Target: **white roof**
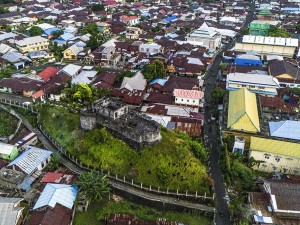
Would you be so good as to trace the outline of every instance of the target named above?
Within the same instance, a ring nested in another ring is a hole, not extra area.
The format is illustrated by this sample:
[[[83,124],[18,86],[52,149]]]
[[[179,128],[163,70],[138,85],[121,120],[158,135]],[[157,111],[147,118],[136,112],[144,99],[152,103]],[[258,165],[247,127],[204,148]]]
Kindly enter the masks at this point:
[[[17,36],[18,36],[18,35],[11,32],[10,33],[6,33],[0,34],[0,41],[7,40],[5,39],[13,38]]]
[[[12,145],[0,142],[0,154],[9,155],[10,155],[13,150],[14,146],[15,145]]]
[[[134,76],[130,78],[128,77],[124,77],[123,81],[120,88],[121,89],[125,88],[126,89],[130,91],[137,90],[144,90],[147,84],[147,82],[143,75],[139,70]]]
[[[23,172],[27,174],[31,174],[42,162],[49,158],[52,153],[52,152],[45,150],[37,148],[30,146],[28,149],[19,156],[8,165],[8,166],[12,166],[14,165],[19,167]]]
[[[22,198],[16,198],[0,197],[0,224],[3,225],[16,225],[18,221],[20,216],[20,212],[25,208],[22,207],[14,207],[15,204],[23,200]]]
[[[223,35],[221,36],[234,37],[235,37],[237,33],[238,32],[228,29],[216,29],[217,32],[221,34]]]
[[[286,40],[286,38],[276,37],[275,40],[275,45],[281,46],[285,46]]]
[[[216,35],[217,34],[219,33],[217,32],[216,32],[214,28],[208,27],[207,23],[205,22],[204,22],[201,27],[189,34],[191,35],[188,36],[195,37],[208,37],[210,38]]]
[[[33,37],[24,38],[23,40],[16,41],[16,43],[15,41],[16,45],[20,46],[24,46],[38,43],[43,42],[45,42],[49,40],[40,36],[35,36]]]
[[[33,210],[46,206],[51,206],[49,207],[54,208],[57,203],[58,203],[70,209],[72,209],[75,200],[77,196],[78,191],[78,187],[76,186],[69,185],[63,184],[52,184],[48,183],[41,194],[34,207]]]
[[[248,35],[244,35],[243,38],[242,42],[244,43],[259,44],[270,45],[281,46],[294,47],[298,47],[298,39],[292,38],[273,37],[254,36]]]
[[[193,58],[187,57],[187,58],[189,64],[204,65],[201,60],[197,58]]]
[[[54,28],[56,27],[52,25],[47,23],[43,23],[41,24],[40,24],[35,25],[39,27],[44,30],[45,30],[53,28]]]
[[[244,73],[229,73],[227,76],[227,83],[236,83],[241,84],[241,83],[250,85],[261,86],[267,86],[275,88],[279,88],[279,84],[277,79],[269,75],[252,74]]]
[[[259,60],[260,60],[260,56],[255,55],[251,54],[240,54],[242,55],[237,55],[236,58],[244,59]]]
[[[85,70],[83,71],[79,74],[79,75],[72,79],[71,83],[74,84],[82,83],[85,84],[89,84],[91,83],[93,78],[97,75],[98,72],[96,71],[89,71]]]
[[[1,43],[0,46],[0,54],[6,54],[7,52],[16,51],[17,51],[17,50],[11,47],[10,46],[3,43]]]
[[[229,21],[234,23],[238,23],[239,21],[239,19],[234,17],[223,16],[220,20],[220,22],[225,21]]]
[[[68,50],[69,50],[73,52],[73,54],[77,56],[80,52],[84,50],[84,48],[83,47],[79,47],[74,44],[67,49]]]
[[[65,73],[70,76],[72,76],[79,72],[79,71],[81,68],[82,67],[77,65],[71,64],[66,65],[64,68],[63,67],[61,71]]]

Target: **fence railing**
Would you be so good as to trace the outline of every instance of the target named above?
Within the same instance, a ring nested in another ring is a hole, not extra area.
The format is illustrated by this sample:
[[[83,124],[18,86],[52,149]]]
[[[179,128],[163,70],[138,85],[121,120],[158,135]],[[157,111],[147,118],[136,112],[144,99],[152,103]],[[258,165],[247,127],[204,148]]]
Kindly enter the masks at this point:
[[[185,197],[192,198],[200,199],[210,201],[214,201],[214,195],[210,196],[205,193],[204,195],[199,195],[197,191],[192,193],[187,190],[184,192],[180,192],[177,188],[177,190],[162,189],[159,187],[155,187],[151,185],[146,185],[142,183],[136,183],[133,179],[129,179],[124,176],[119,176],[121,175],[111,173],[110,171],[106,171],[102,169],[98,169],[98,168],[83,164],[83,163],[72,155],[67,152],[64,148],[45,131],[41,124],[38,124],[39,129],[44,136],[55,146],[57,150],[76,165],[82,170],[92,171],[92,170],[100,173],[104,175],[109,179],[113,181],[134,187],[147,192],[164,195],[171,196]],[[9,105],[22,108],[27,110],[32,113],[38,114],[38,109],[35,109],[29,105],[25,105],[21,103],[8,100],[4,99],[0,99],[0,103],[8,104]],[[78,174],[78,171],[72,171]],[[73,168],[68,168],[71,169]]]

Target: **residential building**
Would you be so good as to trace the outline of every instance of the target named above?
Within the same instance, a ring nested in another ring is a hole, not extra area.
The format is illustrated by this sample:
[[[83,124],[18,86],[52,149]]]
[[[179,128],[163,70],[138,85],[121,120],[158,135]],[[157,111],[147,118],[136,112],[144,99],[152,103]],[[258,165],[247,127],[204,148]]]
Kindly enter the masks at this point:
[[[234,64],[240,66],[260,66],[262,65],[262,61],[260,56],[255,55],[251,54],[240,54],[242,55],[237,55],[234,61]]]
[[[139,19],[141,19],[137,16],[125,16],[127,15],[123,16],[120,18],[120,21],[130,26],[133,26],[138,24],[139,23]]]
[[[272,96],[276,96],[277,94],[277,89],[279,89],[280,88],[279,83],[277,79],[273,77],[268,75],[264,75],[247,73],[230,73],[227,75],[226,84],[226,89],[229,90],[237,90],[241,88],[246,88],[250,91],[261,95]]]
[[[20,202],[24,199],[20,198],[16,198],[2,197],[0,195],[0,224],[7,225],[19,225],[21,222],[22,217],[22,213],[24,208],[20,206]]]
[[[268,36],[269,31],[270,27],[270,24],[263,21],[257,20],[253,21],[252,21],[249,26],[249,34],[255,36]]]
[[[82,70],[82,71],[79,75],[72,79],[71,83],[74,84],[80,84],[78,83],[86,84],[90,84],[94,78],[95,78],[98,73],[97,71],[93,70]]]
[[[298,143],[262,137],[251,137],[250,148],[250,152],[249,157],[252,157],[256,160],[263,161],[260,165],[255,165],[253,168],[257,170],[270,173],[274,172],[278,172],[299,175],[300,173],[300,144]]]
[[[48,50],[49,42],[49,40],[40,36],[33,36],[35,37],[30,37],[19,40],[15,42],[16,46],[19,50],[20,52],[25,53],[32,51],[43,50]]]
[[[221,34],[214,30],[214,28],[208,27],[207,23],[205,22],[204,22],[201,27],[187,35],[186,37],[186,41],[191,44],[193,44],[206,47],[208,49],[215,49],[220,47],[221,43]]]
[[[60,70],[54,67],[47,67],[47,68],[40,72],[38,75],[39,76],[45,81],[47,81],[59,71]]]
[[[242,88],[236,91],[230,91],[229,94],[228,116],[227,123],[227,129],[232,130],[252,133],[256,133],[260,132],[260,125],[258,111],[256,95],[252,93],[245,88]]]
[[[236,136],[235,135],[235,140],[233,148],[232,153],[237,153],[242,154],[244,153],[245,145],[245,139],[244,137]]]
[[[79,73],[82,67],[77,65],[71,64],[69,64],[67,65],[60,70],[59,73],[63,73],[67,75],[72,78],[75,78]]]
[[[161,45],[154,43],[149,43],[151,44],[146,43],[145,44],[141,44],[139,47],[139,52],[151,55],[157,54],[162,52],[162,48]]]
[[[287,120],[285,121],[269,122],[269,126],[270,136],[288,139],[296,140],[300,140],[300,122],[298,121]]]
[[[298,46],[298,39],[292,38],[272,37],[254,36],[248,35],[244,35],[243,38],[242,43],[236,43],[235,46],[235,51],[248,52],[254,52],[258,54],[269,55],[276,55],[283,56],[291,58],[293,57]]]
[[[120,90],[125,89],[131,92],[136,91],[141,91],[145,90],[147,84],[147,80],[145,79],[143,74],[139,71],[132,77],[124,77],[122,83],[120,87]]]
[[[204,95],[202,91],[196,90],[175,89],[174,89],[173,95],[175,99],[175,104],[193,106],[198,107],[200,106],[200,102],[202,99]]]
[[[126,27],[126,38],[129,39],[138,39],[140,34],[144,33],[142,32],[144,31],[140,28],[136,27]]]
[[[84,50],[84,48],[83,47],[79,47],[75,44],[74,44],[68,48],[64,51],[63,50],[63,55],[64,59],[71,60],[77,60],[77,58],[78,54]]]
[[[17,147],[14,145],[7,144],[3,143],[0,142],[0,158],[7,160],[13,160],[17,157],[19,152],[18,151]]]

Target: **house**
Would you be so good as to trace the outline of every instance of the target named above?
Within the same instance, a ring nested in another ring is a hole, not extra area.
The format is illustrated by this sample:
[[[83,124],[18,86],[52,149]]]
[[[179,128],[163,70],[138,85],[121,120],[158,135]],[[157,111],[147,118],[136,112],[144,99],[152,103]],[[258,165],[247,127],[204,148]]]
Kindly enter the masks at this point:
[[[227,123],[227,129],[245,132],[255,133],[260,132],[260,124],[259,119],[257,102],[256,95],[252,93],[245,88],[242,88],[236,91],[230,91],[229,94],[228,116]]]
[[[244,137],[236,136],[235,135],[235,139],[233,148],[232,153],[236,153],[243,154],[245,147],[245,139]]]
[[[248,52],[254,52],[258,54],[273,55],[277,55],[292,58],[298,46],[298,39],[292,38],[272,37],[254,36],[248,35],[244,35],[242,41],[242,43],[236,43],[235,46],[235,51]]]
[[[270,96],[276,96],[277,94],[277,89],[279,89],[280,88],[279,83],[277,79],[273,77],[268,75],[264,75],[248,73],[230,73],[227,75],[226,82],[226,89],[229,90],[237,90],[241,88],[246,88],[250,91],[261,95]]]
[[[20,139],[15,142],[14,144],[17,148],[18,150],[26,148],[30,145],[36,145],[38,140],[37,137],[36,133],[30,132],[30,131],[26,133],[25,134],[20,136]]]
[[[167,129],[175,130],[183,132],[186,132],[189,136],[194,137],[200,137],[201,135],[201,128],[203,121],[203,120],[195,118],[176,117],[171,117],[171,119],[167,124]],[[203,118],[204,120],[204,117]]]
[[[75,44],[74,44],[68,48],[64,51],[63,50],[63,55],[64,59],[71,60],[77,60],[77,58],[78,54],[84,50],[84,48],[83,47],[79,47]]]
[[[5,143],[1,143],[0,141],[0,158],[7,160],[13,160],[17,157],[19,153],[17,147],[14,145],[7,144]]]
[[[278,172],[299,175],[300,171],[299,165],[300,161],[300,144],[298,143],[281,140],[279,140],[263,137],[251,137],[250,148],[250,152],[249,157],[253,157],[255,160],[264,161],[259,165],[255,165],[253,168],[257,170],[269,173]]]
[[[300,122],[298,121],[287,120],[285,121],[269,122],[269,126],[270,136],[288,139],[296,140],[300,140]]]
[[[124,77],[124,78],[121,85],[119,89],[121,90],[124,89],[128,90],[130,92],[137,91],[141,91],[145,90],[147,83],[147,82],[143,75],[139,70],[133,77]]]
[[[185,39],[186,39],[187,42],[193,45],[203,46],[207,48],[207,49],[211,49],[215,50],[215,49],[220,47],[221,43],[221,35],[212,28],[208,26],[206,22],[204,22],[201,27],[187,35]]]
[[[241,66],[260,66],[262,65],[262,61],[260,57],[261,56],[257,56],[252,54],[244,54],[240,55],[237,55],[234,61],[234,64]]]
[[[133,26],[138,24],[139,23],[139,19],[141,19],[137,16],[125,16],[127,15],[123,16],[120,18],[120,21],[130,26]]]
[[[39,73],[38,76],[40,76],[45,82],[47,81],[56,74],[59,70],[59,69],[49,66],[51,67],[48,67]]]
[[[0,224],[7,225],[17,225],[21,223],[21,220],[23,216],[22,213],[24,208],[20,206],[21,201],[24,199],[20,198],[0,197]]]
[[[93,70],[82,70],[80,74],[79,72],[79,75],[72,79],[71,83],[74,84],[82,83],[83,84],[90,84],[94,78],[95,78],[98,73],[97,71]]]
[[[249,34],[255,36],[268,36],[269,31],[270,27],[270,24],[263,21],[257,20],[255,20],[251,22],[249,26]]]
[[[72,78],[74,78],[78,75],[80,70],[81,70],[82,67],[77,65],[71,64],[69,64],[67,65],[60,70],[59,73],[64,73]]]
[[[138,39],[140,34],[144,33],[142,32],[144,31],[140,28],[136,27],[126,27],[126,34],[125,34],[127,39]]]
[[[94,79],[93,84],[96,88],[101,89],[112,89],[115,82],[117,78],[118,74],[113,72],[104,72],[106,73],[102,73]]]
[[[151,44],[146,43],[145,44],[141,44],[139,47],[139,52],[151,55],[157,54],[162,52],[162,48],[161,45],[154,43],[149,43]]]
[[[173,95],[175,99],[175,104],[193,106],[198,107],[200,106],[200,102],[202,99],[204,95],[202,91],[196,90],[175,89],[174,89]]]
[[[281,87],[289,87],[293,88],[296,87],[300,88],[300,68],[295,65],[292,64],[283,60],[270,60],[268,66],[269,74],[274,77],[277,78]]]
[[[15,44],[18,49],[21,53],[26,53],[31,51],[42,50],[48,50],[49,42],[49,40],[40,36],[33,36],[35,37],[31,37],[25,38],[21,40],[15,41]]]
[[[52,152],[41,149],[35,147],[29,146],[23,153],[10,163],[8,164],[7,168],[10,168],[14,170],[20,171],[28,175],[30,175],[37,171],[40,171],[44,169],[50,160]]]
[[[10,52],[10,51],[6,53],[2,56],[2,60],[3,59],[10,63],[14,65],[18,70],[23,69],[26,67],[24,66],[32,65],[32,60],[28,57],[20,53],[21,52],[14,51]]]

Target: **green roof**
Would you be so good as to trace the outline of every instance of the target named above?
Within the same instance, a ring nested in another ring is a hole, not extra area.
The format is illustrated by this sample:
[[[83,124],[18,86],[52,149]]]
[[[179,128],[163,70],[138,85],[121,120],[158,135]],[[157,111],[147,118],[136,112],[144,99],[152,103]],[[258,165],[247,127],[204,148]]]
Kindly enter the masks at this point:
[[[270,12],[271,11],[266,8],[265,8],[259,12],[258,15],[272,15],[272,13]]]

